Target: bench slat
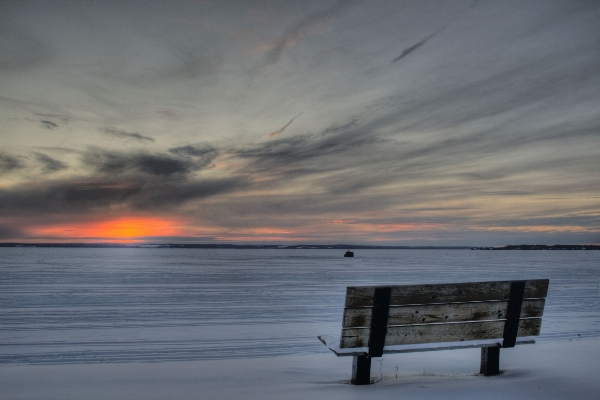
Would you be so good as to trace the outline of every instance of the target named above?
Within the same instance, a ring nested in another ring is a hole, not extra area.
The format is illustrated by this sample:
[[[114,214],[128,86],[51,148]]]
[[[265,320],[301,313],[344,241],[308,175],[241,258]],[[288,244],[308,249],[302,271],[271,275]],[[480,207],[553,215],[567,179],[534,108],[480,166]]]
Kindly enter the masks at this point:
[[[508,300],[511,281],[496,281],[494,282],[480,282],[445,284],[408,285],[392,286],[390,305],[422,304],[460,302],[479,301]],[[345,308],[373,307],[373,296],[375,287],[347,287]],[[548,279],[526,280],[524,298],[545,298],[547,294]]]
[[[504,329],[504,320],[490,321],[459,323],[388,326],[385,341],[386,346],[394,345],[415,344],[438,342],[478,340],[502,338]],[[369,336],[369,328],[347,328],[342,330],[340,341],[340,348],[351,348],[368,346]],[[519,320],[518,337],[533,336],[538,336],[541,328],[541,317]]]
[[[506,319],[508,301],[494,301],[492,302],[476,302],[420,305],[394,306],[390,307],[388,317],[388,325],[397,325],[456,322]],[[344,312],[342,328],[369,327],[371,323],[372,308],[346,308]],[[532,299],[523,301],[520,318],[542,317],[545,303],[545,299]]]

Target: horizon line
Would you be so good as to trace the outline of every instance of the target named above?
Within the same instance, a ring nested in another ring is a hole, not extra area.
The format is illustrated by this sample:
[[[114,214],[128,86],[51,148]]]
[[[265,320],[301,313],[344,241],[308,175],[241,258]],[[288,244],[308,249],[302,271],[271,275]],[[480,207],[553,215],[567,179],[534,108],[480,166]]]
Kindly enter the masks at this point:
[[[113,243],[109,242],[99,243],[76,242],[60,243],[50,242],[38,243],[16,242],[0,242],[0,247],[63,247],[67,248],[71,247],[86,248],[207,248],[252,249],[392,249],[464,249],[479,250],[510,249],[519,250],[552,249],[553,250],[561,249],[568,250],[574,249],[593,250],[600,250],[600,245],[594,244],[555,244],[551,245],[541,244],[516,244],[496,246],[480,246],[466,245],[444,246],[419,245],[411,246],[374,245],[360,244],[297,244],[293,245],[273,244],[257,244],[209,243]]]

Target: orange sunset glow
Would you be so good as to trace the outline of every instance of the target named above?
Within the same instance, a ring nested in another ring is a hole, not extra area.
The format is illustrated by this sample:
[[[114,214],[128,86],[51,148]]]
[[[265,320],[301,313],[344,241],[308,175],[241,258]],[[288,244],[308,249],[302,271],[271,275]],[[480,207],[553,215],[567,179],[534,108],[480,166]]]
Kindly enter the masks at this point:
[[[33,233],[38,236],[51,236],[59,238],[71,238],[75,237],[100,239],[104,241],[120,243],[136,242],[138,238],[157,236],[172,236],[181,234],[181,230],[177,226],[176,221],[158,218],[121,218],[113,220],[77,224],[55,225],[42,227],[33,229]]]

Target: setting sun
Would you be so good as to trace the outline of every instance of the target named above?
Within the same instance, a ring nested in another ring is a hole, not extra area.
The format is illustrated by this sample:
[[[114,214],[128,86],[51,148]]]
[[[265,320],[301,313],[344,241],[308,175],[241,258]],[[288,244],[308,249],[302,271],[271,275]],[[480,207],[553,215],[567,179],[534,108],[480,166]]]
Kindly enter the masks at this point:
[[[122,218],[113,220],[78,224],[56,225],[37,228],[34,229],[34,234],[40,236],[45,236],[49,235],[64,238],[72,238],[74,237],[99,240],[114,242],[135,242],[137,238],[157,236],[171,236],[181,234],[175,222],[171,220],[156,218]]]

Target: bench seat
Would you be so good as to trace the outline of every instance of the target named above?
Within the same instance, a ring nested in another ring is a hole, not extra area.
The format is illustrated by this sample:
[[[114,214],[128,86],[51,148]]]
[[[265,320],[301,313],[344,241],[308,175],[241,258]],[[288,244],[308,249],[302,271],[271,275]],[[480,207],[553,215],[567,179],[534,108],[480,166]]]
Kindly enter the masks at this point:
[[[437,343],[414,344],[402,345],[396,345],[384,346],[383,350],[383,354],[387,354],[416,352],[446,350],[491,347],[503,347],[503,339],[487,339],[485,340],[461,341]],[[335,336],[319,335],[318,339],[326,346],[337,356],[368,356],[369,352],[369,347],[351,348],[339,348],[339,337]],[[516,345],[531,344],[535,343],[534,337],[517,338]]]

